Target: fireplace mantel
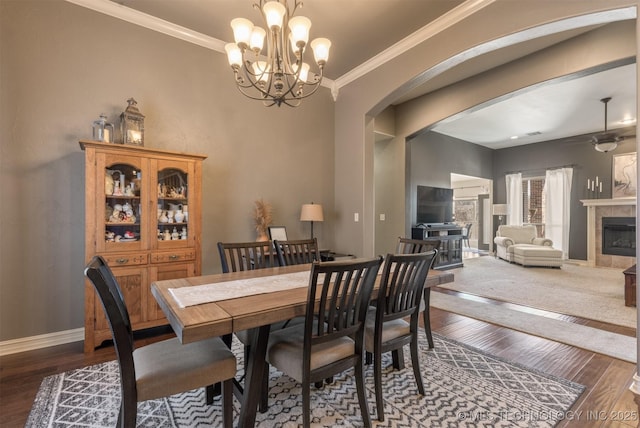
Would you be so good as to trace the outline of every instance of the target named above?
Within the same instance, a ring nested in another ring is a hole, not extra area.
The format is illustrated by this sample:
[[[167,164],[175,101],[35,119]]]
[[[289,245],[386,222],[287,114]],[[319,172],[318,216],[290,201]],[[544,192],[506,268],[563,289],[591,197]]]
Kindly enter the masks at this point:
[[[615,199],[587,199],[581,200],[583,206],[587,207],[587,261],[590,266],[619,267],[618,263],[627,267],[636,262],[634,257],[632,263],[628,257],[616,256],[604,256],[600,254],[598,246],[601,244],[602,220],[603,213],[607,216],[631,216],[635,217],[635,206],[637,202],[637,198],[617,198]]]
[[[636,205],[637,201],[636,198],[619,198],[615,199],[587,199],[581,200],[583,205],[588,207],[593,206],[619,206]]]

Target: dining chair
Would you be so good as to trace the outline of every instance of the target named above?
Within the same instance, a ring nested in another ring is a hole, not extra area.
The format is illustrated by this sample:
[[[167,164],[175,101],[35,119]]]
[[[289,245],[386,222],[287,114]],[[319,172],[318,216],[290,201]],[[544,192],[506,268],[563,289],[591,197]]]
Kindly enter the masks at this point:
[[[312,239],[294,240],[274,240],[274,244],[280,265],[285,266],[303,264],[307,264],[321,260],[316,237]]]
[[[272,241],[261,241],[257,242],[218,242],[217,245],[219,252],[221,263],[223,273],[235,272],[268,268],[280,266],[279,259],[274,247]],[[250,346],[251,340],[250,333],[247,329],[235,332],[237,339],[244,345],[244,354],[245,368],[250,356],[251,350]],[[268,402],[267,395],[268,391],[269,367],[265,367],[262,383],[263,392],[259,406],[260,413],[265,413],[268,409]],[[288,324],[286,321],[273,324],[270,330],[277,330],[282,328]],[[231,343],[232,335],[228,335],[223,338],[230,347]]]
[[[408,238],[398,237],[395,254],[412,254],[425,252],[430,251],[434,249],[439,249],[441,242],[440,238],[434,238],[432,237],[424,239],[412,239]]]
[[[470,238],[471,229],[473,224],[471,223],[467,223],[464,227],[462,232],[463,236],[463,247],[465,243],[468,248],[470,248],[469,238]]]
[[[436,249],[439,251],[442,243],[440,239],[436,238],[428,238],[423,240],[417,239],[412,239],[399,237],[396,249],[396,254],[410,254],[426,252]],[[425,287],[424,292],[424,299],[423,322],[429,348],[434,348],[434,344],[430,320],[430,301],[431,287]],[[438,256],[437,254],[434,258],[434,264],[436,263]]]
[[[373,355],[377,416],[379,421],[384,421],[384,417],[382,385],[382,370],[381,357],[383,353],[393,352],[394,367],[400,368],[399,359],[402,354],[398,352],[406,345],[410,344],[412,366],[419,393],[424,396],[424,388],[420,371],[418,349],[418,337],[420,302],[429,270],[437,253],[435,249],[428,252],[413,254],[387,254],[383,266],[382,276],[375,306],[370,307],[365,326],[365,351]],[[410,322],[405,321],[405,317],[410,317]]]
[[[223,273],[252,270],[279,266],[278,258],[274,247],[271,241],[259,241],[257,242],[229,242],[225,243],[221,242],[217,243]]]
[[[293,378],[302,385],[303,417],[303,427],[310,427],[310,385],[354,367],[358,400],[365,428],[371,426],[371,422],[364,387],[364,330],[369,301],[383,257],[371,259],[331,262],[316,262],[312,263],[304,323],[271,333],[268,344],[266,358],[268,362]]]
[[[225,427],[232,427],[233,419],[233,409],[232,405],[233,387],[232,380],[236,373],[236,358],[225,343],[218,337],[183,345],[176,337],[141,347],[135,348],[130,319],[118,282],[103,258],[95,255],[85,268],[84,273],[93,285],[102,303],[112,334],[120,370],[121,403],[118,418],[118,427],[128,428],[136,426],[137,410],[138,402],[164,397],[206,386],[208,405],[213,402],[213,384],[222,382],[222,392],[223,422]]]

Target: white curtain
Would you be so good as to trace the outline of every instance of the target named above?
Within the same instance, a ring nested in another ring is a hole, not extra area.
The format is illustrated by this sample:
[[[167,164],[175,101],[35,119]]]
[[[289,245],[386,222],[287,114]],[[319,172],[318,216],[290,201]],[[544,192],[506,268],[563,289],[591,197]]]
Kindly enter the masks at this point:
[[[507,225],[521,225],[523,216],[522,191],[522,173],[515,173],[513,174],[508,174],[505,176],[507,195],[506,201],[507,203]]]
[[[571,188],[573,168],[561,168],[546,171],[544,192],[545,198],[545,237],[552,240],[554,248],[562,250],[563,254],[563,259],[568,259],[569,247],[570,215]]]

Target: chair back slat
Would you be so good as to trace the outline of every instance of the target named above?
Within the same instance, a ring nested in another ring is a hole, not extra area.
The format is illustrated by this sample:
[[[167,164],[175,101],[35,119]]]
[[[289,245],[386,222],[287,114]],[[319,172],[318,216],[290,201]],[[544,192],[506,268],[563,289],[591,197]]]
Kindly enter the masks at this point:
[[[417,314],[428,273],[432,266],[438,250],[434,249],[430,251],[416,254],[387,254],[385,261],[377,302],[378,308],[384,308],[384,313],[379,311],[382,322],[405,317],[409,315]]]
[[[122,390],[136,391],[136,380],[133,353],[135,346],[130,319],[121,290],[115,277],[104,259],[100,256],[94,256],[85,269],[84,273],[93,285],[101,302],[112,333],[116,353],[119,363],[121,378],[121,386]]]
[[[217,242],[223,273],[235,272],[275,267],[280,266],[276,252],[271,241],[261,241],[257,242],[223,243]]]
[[[312,239],[296,240],[289,240],[285,241],[281,240],[274,240],[274,246],[277,252],[280,264],[284,266],[303,264],[309,264],[315,261],[320,261],[320,255],[317,243],[317,238]]]
[[[441,241],[437,238],[417,239],[411,239],[407,238],[399,237],[395,253],[398,254],[410,254],[421,253],[430,251],[434,249],[439,249]]]
[[[310,350],[312,345],[336,339],[342,336],[350,336],[364,333],[364,323],[369,301],[382,260],[381,258],[344,262],[314,262],[311,271],[307,308],[305,318],[305,350]]]

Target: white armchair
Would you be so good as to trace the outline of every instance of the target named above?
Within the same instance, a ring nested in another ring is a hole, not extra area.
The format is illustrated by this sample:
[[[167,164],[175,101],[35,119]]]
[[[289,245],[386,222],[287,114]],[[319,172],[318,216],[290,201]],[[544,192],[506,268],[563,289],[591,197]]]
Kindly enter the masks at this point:
[[[497,233],[494,242],[496,245],[496,256],[507,261],[511,262],[515,261],[514,250],[519,247],[552,247],[553,243],[551,239],[537,237],[537,230],[535,226],[531,225],[516,226],[514,225],[499,225]]]

